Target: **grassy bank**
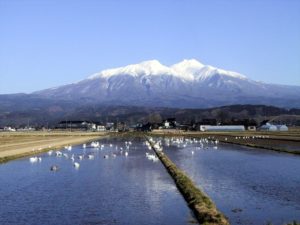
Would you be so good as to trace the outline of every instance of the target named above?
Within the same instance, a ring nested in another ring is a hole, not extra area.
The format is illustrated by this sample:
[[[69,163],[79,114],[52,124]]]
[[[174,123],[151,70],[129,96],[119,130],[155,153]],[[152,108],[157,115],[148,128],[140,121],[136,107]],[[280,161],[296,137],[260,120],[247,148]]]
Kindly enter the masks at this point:
[[[287,153],[296,155],[300,155],[300,148],[299,146],[299,150],[290,150],[283,148],[267,146],[254,144],[255,143],[244,143],[231,141],[219,140],[221,142],[231,144],[240,145],[250,147],[263,149],[268,150],[270,150],[283,153]]]
[[[177,168],[175,164],[162,152],[158,151],[154,148],[153,143],[147,139],[150,143],[153,149],[175,182],[177,187],[182,194],[191,210],[193,211],[196,218],[200,224],[213,225],[228,225],[229,223],[225,216],[220,212],[219,212],[214,204],[207,195],[202,192],[184,172]]]

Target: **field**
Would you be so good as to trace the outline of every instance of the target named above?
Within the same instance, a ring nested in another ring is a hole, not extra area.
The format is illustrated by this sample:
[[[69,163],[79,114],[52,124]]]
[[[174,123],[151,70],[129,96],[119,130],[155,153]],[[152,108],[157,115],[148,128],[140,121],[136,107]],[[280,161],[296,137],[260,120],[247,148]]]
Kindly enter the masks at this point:
[[[67,145],[73,145],[80,144],[105,137],[121,137],[123,145],[124,139],[131,140],[135,139],[136,137],[145,138],[145,133],[139,132],[102,133],[96,132],[61,132],[53,131],[51,132],[4,132],[0,133],[0,163],[6,162],[18,158],[33,155],[53,149],[60,149]],[[165,131],[159,131],[147,133],[147,135],[161,137],[166,136],[175,137],[173,136],[192,138],[207,138],[211,140],[217,140],[231,144],[242,145],[283,152],[296,154],[300,155],[300,134],[298,130],[287,132],[184,132],[173,130]],[[157,151],[157,155],[173,179],[176,185],[196,217],[201,224],[230,224],[222,212],[217,209],[215,204],[208,195],[201,191],[197,186],[180,167],[176,166],[167,155],[170,151],[165,154]],[[215,157],[219,154],[227,154],[222,149],[226,145],[220,145],[218,150],[202,151],[203,155],[197,159],[201,159],[206,153],[210,154],[214,151]],[[286,155],[288,157],[282,157],[284,162],[286,158],[294,160],[299,160],[298,156]],[[97,160],[105,160],[106,163],[120,162],[119,160],[111,161],[104,159],[103,155]],[[136,148],[137,154],[144,155],[140,148]],[[86,166],[94,162],[88,160],[82,164]],[[81,146],[72,149],[82,152]],[[57,156],[52,158],[48,157],[47,160],[57,160]],[[43,159],[43,163],[38,165],[43,166],[48,161]],[[190,160],[196,159],[197,154],[194,155]],[[106,147],[113,152],[115,148]],[[134,154],[135,148],[128,155]],[[147,168],[144,164],[142,164],[142,168]],[[245,156],[251,158],[252,154]],[[99,154],[107,154],[100,151]],[[141,165],[140,160],[137,165]],[[68,165],[68,159],[65,159]],[[135,156],[130,159],[135,159]],[[253,190],[251,185],[250,190]],[[18,162],[22,164],[22,161]],[[273,184],[272,182],[267,184]]]
[[[54,131],[50,132],[0,132],[0,162],[5,162],[17,158],[35,154],[53,149],[57,149],[67,145],[81,144],[82,143],[100,138],[108,135],[108,133],[90,132],[71,132]],[[300,129],[295,129],[288,132],[218,132],[193,132],[171,131],[159,131],[151,132],[151,135],[160,136],[181,136],[199,138],[204,138],[217,139],[221,142],[233,144],[243,145],[251,147],[273,150],[275,151],[296,154],[300,154]],[[130,136],[140,135],[140,133],[130,132]],[[113,135],[125,135],[122,133],[117,133]]]
[[[68,145],[80,144],[89,141],[94,140],[106,135],[106,133],[86,132],[2,132],[0,135],[0,162],[5,162],[17,158],[21,157],[35,154],[53,149],[63,148],[61,147]]]

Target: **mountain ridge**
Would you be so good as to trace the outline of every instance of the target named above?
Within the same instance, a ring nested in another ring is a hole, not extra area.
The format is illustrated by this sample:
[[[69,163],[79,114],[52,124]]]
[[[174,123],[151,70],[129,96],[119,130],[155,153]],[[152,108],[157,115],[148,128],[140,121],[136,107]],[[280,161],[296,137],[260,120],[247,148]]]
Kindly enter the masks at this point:
[[[166,74],[171,75],[185,79],[189,80],[192,78],[197,78],[193,75],[203,69],[202,74],[207,76],[213,72],[235,77],[238,77],[246,79],[246,76],[232,71],[228,71],[208,65],[205,65],[195,59],[185,59],[177,63],[170,66],[166,66],[161,64],[158,60],[154,59],[152,60],[143,61],[137,64],[131,64],[126,66],[109,69],[103,70],[88,77],[87,79],[94,79],[104,77],[109,77],[124,74],[135,76],[148,75],[157,75]]]
[[[69,100],[93,102],[98,104],[125,105],[156,107],[203,108],[234,104],[260,104],[273,105],[281,107],[300,107],[300,86],[293,86],[269,84],[252,80],[239,73],[225,70],[211,66],[205,65],[194,59],[190,59],[168,66],[163,65],[157,60],[150,60],[135,64],[100,71],[78,82],[57,87],[34,92],[32,94],[42,98],[51,98],[65,100]]]

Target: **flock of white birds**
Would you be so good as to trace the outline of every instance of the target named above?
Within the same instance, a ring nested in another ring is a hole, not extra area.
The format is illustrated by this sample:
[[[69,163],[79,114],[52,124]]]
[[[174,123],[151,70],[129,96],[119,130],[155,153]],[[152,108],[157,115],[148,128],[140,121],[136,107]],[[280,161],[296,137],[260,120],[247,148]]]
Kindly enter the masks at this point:
[[[88,144],[82,144],[82,153],[78,154],[72,153],[72,146],[70,145],[64,147],[64,151],[56,151],[52,150],[48,151],[48,156],[63,157],[70,160],[73,164],[74,168],[78,169],[80,166],[80,161],[87,159],[87,160],[91,160],[95,159],[96,152],[99,151],[106,150],[103,158],[105,159],[114,158],[120,156],[128,157],[130,148],[136,148],[131,141],[125,141],[120,144],[112,143],[107,143],[103,144],[98,141],[95,141]],[[196,150],[207,149],[218,149],[219,140],[214,137],[200,138],[194,138],[174,137],[170,138],[150,138],[149,141],[151,142],[146,141],[142,143],[147,147],[145,155],[148,160],[155,162],[159,160],[155,153],[152,150],[150,142],[153,144],[153,147],[158,151],[163,151],[163,147],[177,146],[175,147],[183,149],[189,146],[194,146],[188,149],[193,156]],[[269,138],[269,136],[244,136],[242,137],[236,136],[232,139],[241,139],[245,140],[250,139],[260,139]],[[42,161],[42,157],[38,156],[28,158],[31,163],[37,163]],[[57,165],[53,165],[49,170],[55,171],[59,169]],[[226,141],[229,139],[225,136],[224,141]],[[91,149],[91,151],[86,151],[87,148]]]
[[[96,155],[98,151],[103,151],[105,148],[105,153],[103,156],[104,159],[115,158],[118,156],[128,157],[129,155],[130,149],[136,148],[131,141],[126,141],[120,144],[115,143],[101,143],[98,141],[94,141],[88,144],[84,143],[82,146],[82,153],[76,153],[72,152],[74,148],[70,145],[65,146],[62,150],[51,150],[47,152],[48,155],[59,158],[63,158],[67,159],[71,161],[75,169],[80,169],[80,162],[83,160],[94,160]],[[158,158],[153,154],[146,152],[146,158],[151,161],[156,162],[158,161]],[[42,161],[42,157],[38,156],[34,156],[29,158],[30,163],[37,163]],[[56,165],[52,165],[50,168],[51,171],[56,171],[60,168]],[[90,150],[86,151],[87,147]]]

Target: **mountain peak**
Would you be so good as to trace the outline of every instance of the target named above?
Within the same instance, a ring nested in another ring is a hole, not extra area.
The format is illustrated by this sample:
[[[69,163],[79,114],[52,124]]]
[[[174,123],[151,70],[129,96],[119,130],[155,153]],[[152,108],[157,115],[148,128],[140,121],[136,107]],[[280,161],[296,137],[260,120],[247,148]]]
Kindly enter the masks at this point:
[[[148,60],[137,64],[131,64],[124,67],[120,67],[111,69],[104,70],[99,73],[94,74],[88,78],[90,79],[94,79],[100,77],[110,77],[116,75],[122,75],[122,74],[135,76],[144,75],[153,75],[164,74],[168,74],[170,73],[170,69],[166,66],[162,65],[158,60]]]
[[[178,63],[171,66],[172,68],[177,67],[194,68],[198,68],[198,69],[203,67],[204,65],[195,59],[184,59],[184,60]]]
[[[212,76],[215,74],[221,74],[223,75],[237,78],[246,79],[246,77],[238,73],[217,68],[207,65],[205,65],[195,59],[185,59],[178,63],[172,65],[168,67],[162,64],[158,60],[155,59],[151,60],[143,61],[137,64],[132,64],[122,67],[104,70],[89,77],[88,79],[104,78],[108,78],[113,76],[124,75],[129,75],[135,77],[147,75],[147,76],[164,75],[171,75],[182,79],[188,81],[192,81],[195,79],[200,79],[202,80]]]
[[[134,65],[137,65],[149,66],[154,67],[163,66],[158,60],[154,59],[152,60],[148,60],[140,62],[142,63],[136,64]]]
[[[184,79],[191,80],[193,80],[195,76],[194,76],[197,71],[201,70],[204,66],[204,65],[195,59],[184,59],[184,60],[178,63],[173,65],[170,67],[174,72],[176,75]]]
[[[138,69],[141,73],[139,74],[145,75],[143,74],[150,75],[154,75],[166,73],[170,73],[169,69],[168,67],[163,65],[157,60],[146,60],[148,61],[144,61],[138,64],[132,65],[135,69]]]

